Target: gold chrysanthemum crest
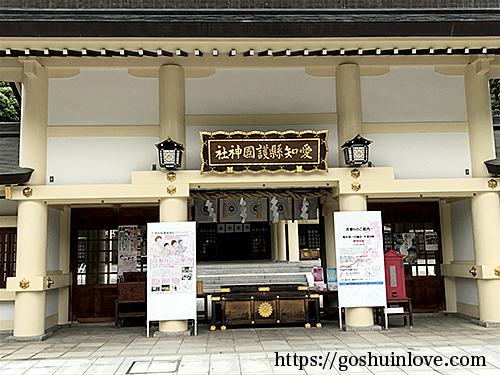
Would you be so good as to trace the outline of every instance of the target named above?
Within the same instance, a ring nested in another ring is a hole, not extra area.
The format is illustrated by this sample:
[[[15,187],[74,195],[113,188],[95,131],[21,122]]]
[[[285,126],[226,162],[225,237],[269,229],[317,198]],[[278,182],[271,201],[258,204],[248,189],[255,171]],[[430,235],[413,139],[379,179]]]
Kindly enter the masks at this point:
[[[262,317],[267,318],[272,315],[273,309],[270,303],[266,302],[264,302],[260,304],[258,310],[259,313]]]

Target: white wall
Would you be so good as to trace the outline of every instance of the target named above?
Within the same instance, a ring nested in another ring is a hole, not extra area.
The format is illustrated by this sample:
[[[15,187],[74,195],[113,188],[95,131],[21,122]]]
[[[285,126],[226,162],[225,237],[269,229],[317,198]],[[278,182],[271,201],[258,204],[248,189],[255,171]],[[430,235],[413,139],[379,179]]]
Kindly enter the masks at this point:
[[[14,318],[14,301],[0,301],[0,321],[11,320],[15,319]]]
[[[456,178],[471,177],[464,174],[466,169],[471,169],[468,134],[464,133],[413,133],[409,134],[400,133],[396,134],[364,134],[367,139],[374,140],[370,148],[370,160],[378,167],[394,167],[395,178],[404,179],[449,178]]]
[[[298,131],[307,130],[314,130],[316,131],[329,129],[328,144],[329,151],[327,161],[329,168],[338,167],[339,163],[338,159],[337,128],[336,124],[327,124],[323,125],[284,125],[274,126],[268,125],[236,126],[186,126],[186,135],[187,145],[185,153],[187,169],[201,169],[200,149],[201,147],[200,131],[207,131],[211,132],[222,131],[230,132],[237,131],[249,132],[254,130],[263,131],[267,131],[274,130],[279,131],[294,130]]]
[[[131,171],[146,171],[151,170],[151,165],[158,163],[157,149],[154,145],[159,142],[158,137],[66,137],[56,137],[47,139],[47,185],[51,174],[55,179],[55,184],[63,185],[80,184],[131,184]]]
[[[273,114],[296,113],[332,113],[336,112],[335,79],[331,77],[321,78],[308,75],[303,68],[226,68],[224,69],[217,69],[215,75],[205,78],[186,79],[186,113],[190,115],[199,114]]]
[[[61,215],[59,210],[49,208],[48,213],[48,220],[47,243],[47,257],[46,261],[47,271],[59,270],[59,261],[60,239],[60,219]]]
[[[304,68],[222,68],[216,70],[215,75],[205,78],[186,79],[186,114],[260,114],[283,113],[332,113],[336,112],[335,81],[334,77],[314,77],[306,74]],[[158,79],[148,78],[137,78],[129,75],[127,69],[104,69],[82,68],[79,75],[69,78],[53,78],[49,80],[49,102],[48,125],[158,125]],[[367,122],[466,121],[465,93],[463,76],[446,76],[436,73],[432,67],[391,67],[390,73],[382,76],[362,77],[363,119]]]
[[[361,77],[363,122],[432,122],[467,121],[464,80],[463,76],[447,76],[436,73],[433,67],[391,67],[390,73],[381,76]]]
[[[462,278],[455,278],[456,292],[457,298],[457,302],[464,303],[472,305],[478,305],[478,297],[477,284],[476,280],[472,279]]]
[[[46,293],[45,315],[45,317],[48,317],[58,313],[58,297],[59,293],[57,289],[53,289],[55,290],[48,290]]]
[[[129,75],[127,69],[98,69],[82,68],[79,75],[71,78],[53,78],[49,80],[49,92],[48,125],[159,125],[159,106],[158,79],[144,78],[137,78]]]
[[[454,260],[461,261],[475,260],[473,237],[471,210],[470,199],[455,202],[450,204],[453,248],[453,254]]]
[[[17,201],[6,200],[4,199],[0,199],[0,216],[16,216],[17,214]]]

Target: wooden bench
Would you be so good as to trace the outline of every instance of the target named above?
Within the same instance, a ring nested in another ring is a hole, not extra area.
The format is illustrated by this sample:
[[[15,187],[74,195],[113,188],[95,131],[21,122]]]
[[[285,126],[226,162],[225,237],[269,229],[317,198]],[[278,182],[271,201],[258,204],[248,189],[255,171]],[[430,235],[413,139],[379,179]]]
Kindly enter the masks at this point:
[[[407,317],[409,321],[410,328],[413,328],[413,322],[412,307],[411,298],[391,298],[387,300],[387,308],[381,307],[376,308],[376,312],[377,324],[381,321],[381,325],[387,329],[388,329],[388,316],[402,316],[404,320],[404,326],[407,326]]]
[[[120,327],[122,318],[142,317],[146,317],[146,281],[127,281],[126,277],[124,282],[118,283],[118,297],[115,301],[115,326]]]

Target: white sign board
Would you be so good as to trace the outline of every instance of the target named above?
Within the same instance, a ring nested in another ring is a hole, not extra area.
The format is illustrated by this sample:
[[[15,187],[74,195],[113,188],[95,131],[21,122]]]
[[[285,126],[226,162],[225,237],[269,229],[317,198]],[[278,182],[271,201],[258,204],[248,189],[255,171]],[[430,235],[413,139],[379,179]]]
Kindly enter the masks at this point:
[[[148,234],[147,293],[147,320],[149,329],[149,321],[184,320],[197,318],[196,296],[196,222],[172,222],[170,223],[148,223],[147,230]]]
[[[365,211],[361,212],[334,212],[335,238],[337,266],[338,294],[339,307],[363,307],[386,306],[386,296],[383,243],[381,215],[380,211]]]

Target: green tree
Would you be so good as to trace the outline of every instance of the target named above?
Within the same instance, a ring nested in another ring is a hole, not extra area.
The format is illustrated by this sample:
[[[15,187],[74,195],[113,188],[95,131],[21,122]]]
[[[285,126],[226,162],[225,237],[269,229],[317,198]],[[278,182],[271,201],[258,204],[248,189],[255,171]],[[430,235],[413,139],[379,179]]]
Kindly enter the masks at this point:
[[[492,79],[489,81],[490,85],[491,105],[492,111],[492,115],[496,115],[496,116],[500,115],[500,79]]]
[[[20,121],[20,107],[10,86],[7,82],[0,81],[0,122],[13,122]]]

